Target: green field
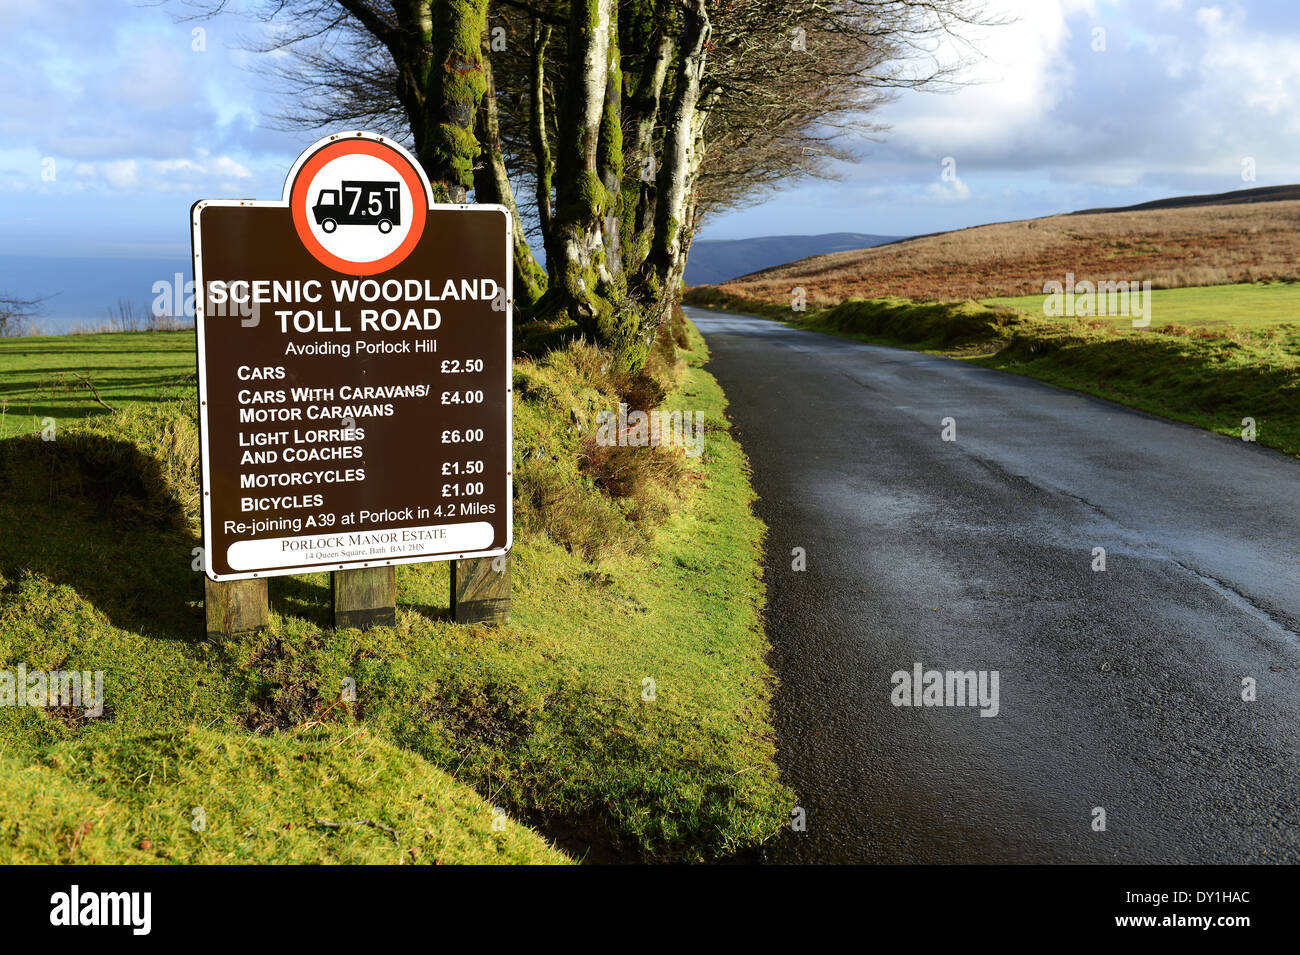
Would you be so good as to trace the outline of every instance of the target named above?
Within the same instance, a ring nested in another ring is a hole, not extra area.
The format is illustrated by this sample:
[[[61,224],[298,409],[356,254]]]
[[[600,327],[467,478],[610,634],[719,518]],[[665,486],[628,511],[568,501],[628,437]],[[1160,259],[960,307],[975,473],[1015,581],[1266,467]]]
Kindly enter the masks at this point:
[[[449,622],[447,566],[441,562],[398,567],[398,625],[366,631],[331,629],[327,575],[274,578],[271,628],[218,646],[203,639],[202,577],[190,567],[198,543],[195,398],[164,399],[185,389],[192,335],[110,335],[0,342],[0,372],[20,410],[0,453],[0,669],[103,670],[106,712],[96,720],[55,708],[0,706],[0,862],[538,862],[569,861],[543,835],[617,859],[724,859],[756,848],[779,831],[795,799],[778,779],[769,706],[773,683],[762,626],[761,539],[745,457],[728,432],[724,395],[705,371],[703,340],[690,328],[665,407],[701,410],[709,423],[704,456],[680,459],[681,479],[657,491],[614,498],[581,470],[583,423],[618,401],[595,350],[575,344],[516,365],[516,540],[511,624],[498,630]],[[90,374],[112,414],[83,389],[46,391],[50,374]],[[42,415],[60,422],[53,442],[34,436]],[[344,678],[356,680],[356,702],[338,699]]]
[[[1290,323],[1300,323],[1300,283],[1275,282],[1152,290],[1150,294],[1150,328],[1172,325],[1244,329],[1264,328]],[[1043,318],[1046,295],[1025,296],[984,299],[983,304],[1009,306]],[[1086,316],[1119,330],[1133,330],[1131,317]]]
[[[196,364],[195,333],[191,331],[0,338],[0,439],[17,434],[39,432],[43,418],[54,417],[60,426],[80,418],[131,405],[155,405],[194,392]]]

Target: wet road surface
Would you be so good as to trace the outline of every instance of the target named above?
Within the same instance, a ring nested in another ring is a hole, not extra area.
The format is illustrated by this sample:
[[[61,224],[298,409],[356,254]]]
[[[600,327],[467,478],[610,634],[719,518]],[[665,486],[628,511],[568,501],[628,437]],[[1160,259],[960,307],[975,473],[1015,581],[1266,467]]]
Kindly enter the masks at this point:
[[[757,511],[770,527],[765,565],[772,663],[780,681],[775,707],[780,767],[806,814],[806,832],[786,834],[767,855],[778,862],[1298,862],[1300,844],[1300,463],[1270,450],[1022,378],[924,354],[859,344],[745,316],[687,309],[707,340],[760,496]],[[897,706],[896,674],[919,666],[925,671],[998,671],[997,715],[981,717],[979,706]],[[942,441],[943,418],[954,418],[956,441]],[[1256,701],[1241,700],[1246,676],[1256,681]],[[807,570],[794,571],[794,548],[804,548]],[[1095,571],[1095,548],[1105,548],[1105,571]]]

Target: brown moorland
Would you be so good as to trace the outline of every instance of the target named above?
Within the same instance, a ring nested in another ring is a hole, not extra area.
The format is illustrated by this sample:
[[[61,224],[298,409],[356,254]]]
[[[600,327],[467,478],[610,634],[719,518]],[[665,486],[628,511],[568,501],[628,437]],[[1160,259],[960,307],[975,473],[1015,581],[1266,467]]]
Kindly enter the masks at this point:
[[[1041,293],[1046,280],[1064,281],[1067,271],[1077,280],[1150,280],[1154,289],[1300,279],[1300,200],[1068,214],[980,226],[864,249],[818,256],[764,270],[720,285],[730,295],[788,305],[793,286],[805,288],[809,307],[839,303],[849,298],[900,296],[917,300],[979,299]]]

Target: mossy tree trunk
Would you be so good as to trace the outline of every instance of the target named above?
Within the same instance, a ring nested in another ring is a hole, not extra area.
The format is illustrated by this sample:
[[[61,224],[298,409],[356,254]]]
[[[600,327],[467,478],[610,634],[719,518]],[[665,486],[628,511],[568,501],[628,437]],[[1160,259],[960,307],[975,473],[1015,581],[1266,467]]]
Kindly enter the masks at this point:
[[[556,208],[546,247],[552,280],[549,308],[574,320],[591,338],[610,349],[619,365],[635,369],[644,363],[658,328],[666,321],[680,288],[689,229],[694,219],[693,191],[699,174],[702,127],[698,113],[710,22],[702,0],[577,0],[570,4],[563,102],[556,137]]]
[[[440,201],[466,202],[467,190],[473,185],[473,169],[479,153],[479,143],[474,134],[475,116],[487,87],[487,78],[481,52],[487,17],[487,0],[437,0],[427,4],[411,4],[421,15],[421,45],[430,51],[423,72],[424,135],[417,142],[418,154]]]
[[[546,291],[548,280],[545,270],[536,262],[528,243],[525,227],[514,196],[502,150],[494,79],[485,41],[483,64],[485,79],[485,93],[478,111],[477,134],[485,155],[474,169],[475,200],[482,203],[498,203],[507,207],[512,215],[515,276],[514,286],[515,308],[527,313],[535,308]]]
[[[647,324],[654,329],[668,320],[674,292],[680,287],[690,245],[694,235],[698,205],[697,190],[706,113],[701,107],[702,83],[711,28],[704,0],[686,0],[682,5],[682,27],[678,44],[674,89],[664,125],[663,158],[658,172],[654,226],[650,238],[650,247],[642,269],[643,285],[651,294],[646,297]]]
[[[362,26],[380,40],[392,55],[397,75],[397,95],[407,119],[418,158],[433,188],[435,201],[464,203],[473,187],[477,201],[504,204],[514,218],[514,260],[516,304],[526,311],[534,307],[546,289],[546,273],[533,256],[512,190],[500,147],[495,88],[485,40],[489,0],[392,0],[390,15],[365,0],[338,0]]]

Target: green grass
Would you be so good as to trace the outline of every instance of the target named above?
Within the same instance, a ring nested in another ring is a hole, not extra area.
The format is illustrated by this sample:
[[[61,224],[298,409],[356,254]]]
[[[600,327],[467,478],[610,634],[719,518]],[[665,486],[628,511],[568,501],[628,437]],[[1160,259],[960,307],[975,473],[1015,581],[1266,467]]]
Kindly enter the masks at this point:
[[[326,574],[273,579],[271,628],[221,645],[203,640],[202,577],[190,569],[197,545],[194,403],[148,400],[72,423],[48,443],[29,433],[0,444],[0,668],[104,670],[106,711],[97,721],[30,707],[0,707],[0,861],[552,861],[562,858],[536,833],[578,833],[624,858],[722,859],[759,845],[779,830],[794,802],[775,767],[759,563],[762,526],[752,514],[746,460],[727,430],[723,392],[703,369],[703,340],[691,329],[686,371],[666,407],[703,410],[709,423],[705,455],[685,461],[686,479],[652,527],[635,524],[629,502],[610,500],[576,469],[576,450],[594,410],[616,400],[580,349],[562,350],[517,370],[516,467],[520,489],[563,488],[547,509],[521,496],[513,566],[512,622],[500,630],[449,622],[447,565],[434,563],[398,567],[398,625],[364,632],[330,630]],[[592,557],[546,530],[566,501],[582,503],[559,526],[603,529],[612,546]],[[83,407],[80,393],[54,394],[43,409],[61,421]],[[141,334],[102,347],[116,367]],[[193,806],[205,807],[206,831],[189,828]],[[344,678],[356,682],[356,702],[338,702]],[[511,816],[503,832],[492,828],[494,806]],[[642,699],[645,679],[655,680],[655,699]]]
[[[59,427],[73,420],[119,408],[135,405],[154,405],[194,391],[196,364],[194,331],[87,334],[82,335],[0,338],[0,439],[40,429],[43,418],[54,417]],[[95,391],[104,402],[95,400]]]
[[[919,303],[900,298],[851,301],[798,314],[785,307],[739,299],[711,288],[687,295],[687,304],[740,311],[855,340],[947,355],[1116,401],[1142,410],[1240,438],[1245,418],[1254,418],[1257,442],[1300,457],[1300,324],[1253,328],[1195,329],[1174,324],[1120,332],[1101,322],[1045,318],[1005,306],[966,302]]]
[[[1242,330],[1263,328],[1300,322],[1300,283],[1273,282],[1151,290],[1148,314],[1152,327],[1174,325]],[[1046,295],[988,298],[983,303],[1017,308],[1036,316],[1044,317],[1043,309]],[[1141,331],[1132,327],[1132,317],[1103,317],[1097,319],[1118,330]]]
[[[322,730],[272,737],[255,737],[195,726],[67,741],[48,748],[36,761],[0,754],[0,804],[7,809],[0,823],[0,861],[38,863],[336,863],[340,864],[469,863],[563,864],[571,861],[531,830],[498,813],[468,787],[416,756],[362,730],[339,738]]]

